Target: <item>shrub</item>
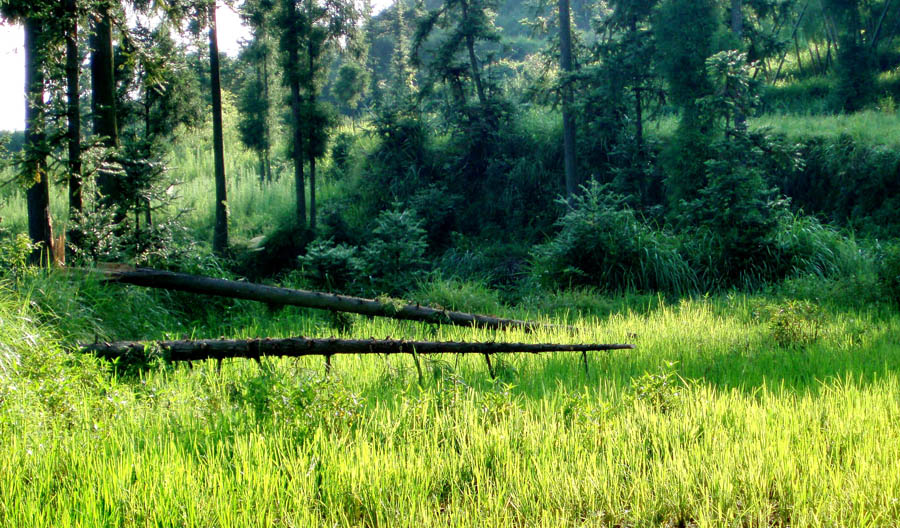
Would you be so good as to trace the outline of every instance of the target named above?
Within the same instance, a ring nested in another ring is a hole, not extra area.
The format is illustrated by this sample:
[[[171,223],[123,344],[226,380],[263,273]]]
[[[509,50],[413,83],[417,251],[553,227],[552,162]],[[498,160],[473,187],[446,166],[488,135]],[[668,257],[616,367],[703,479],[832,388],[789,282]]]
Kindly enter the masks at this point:
[[[30,268],[28,264],[29,257],[35,246],[26,234],[20,233],[15,236],[6,236],[4,232],[0,230],[0,278],[9,278],[15,281],[19,280],[29,273]]]
[[[305,255],[298,258],[305,278],[316,288],[328,291],[343,291],[361,276],[363,271],[363,263],[357,255],[357,248],[344,244],[335,244],[332,239],[316,241],[310,244]]]
[[[666,362],[657,373],[646,372],[640,376],[631,379],[630,390],[627,395],[627,399],[635,403],[641,402],[662,413],[666,413],[676,408],[681,401],[688,384],[675,370],[676,362]]]
[[[376,225],[372,233],[372,238],[362,251],[364,267],[369,277],[371,286],[376,292],[396,295],[409,290],[423,273],[426,262],[424,257],[427,246],[426,233],[422,226],[422,222],[409,210],[393,210],[382,212],[376,220]]]
[[[797,301],[791,300],[780,306],[770,315],[769,326],[774,341],[782,348],[799,348],[807,346],[818,340],[822,322],[822,313],[818,306],[808,301]]]
[[[561,230],[553,239],[535,249],[533,256],[533,270],[543,282],[558,286],[596,286],[605,291],[622,291],[626,290],[687,292],[696,286],[695,275],[679,252],[677,238],[642,221],[626,203],[624,196],[611,193],[608,186],[592,182],[581,195],[574,198],[574,205],[557,224]]]
[[[900,303],[900,243],[894,243],[885,248],[881,256],[878,268],[878,275],[880,284],[889,300],[896,304]]]

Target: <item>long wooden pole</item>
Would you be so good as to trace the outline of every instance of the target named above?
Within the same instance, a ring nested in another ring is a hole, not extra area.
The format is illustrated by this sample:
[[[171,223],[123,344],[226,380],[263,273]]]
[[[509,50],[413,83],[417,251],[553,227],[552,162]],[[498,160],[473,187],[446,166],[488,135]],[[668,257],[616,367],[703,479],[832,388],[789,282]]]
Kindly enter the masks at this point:
[[[250,300],[280,305],[289,305],[391,318],[470,327],[474,326],[489,329],[520,328],[526,331],[561,328],[569,331],[573,328],[438,309],[394,300],[377,300],[325,293],[276,287],[251,283],[149,269],[120,270],[99,270],[107,281],[147,287],[183,291],[193,293]]]
[[[448,353],[453,354],[477,354],[487,356],[500,353],[523,353],[580,352],[634,349],[633,344],[540,344],[485,342],[440,342],[393,340],[366,340],[312,339],[301,337],[280,339],[218,340],[178,340],[174,341],[97,343],[81,346],[82,351],[106,358],[145,358],[156,350],[166,361],[196,361],[210,359],[239,358],[257,359],[267,356],[290,357],[317,356],[329,357],[342,354],[415,354],[422,355]]]

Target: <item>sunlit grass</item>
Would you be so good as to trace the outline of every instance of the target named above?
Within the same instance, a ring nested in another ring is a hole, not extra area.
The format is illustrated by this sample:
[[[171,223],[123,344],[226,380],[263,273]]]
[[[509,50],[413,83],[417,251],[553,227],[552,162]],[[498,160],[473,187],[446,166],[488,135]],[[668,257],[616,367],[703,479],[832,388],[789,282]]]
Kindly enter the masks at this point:
[[[93,317],[109,339],[163,338],[172,320],[141,329],[104,322],[105,309],[130,302],[150,315],[168,301],[174,318],[185,299],[76,282],[82,302],[98,311],[58,307],[38,313],[6,293],[0,305],[0,409],[0,526],[515,526],[892,526],[900,516],[900,356],[897,345],[900,318],[894,309],[871,307],[854,311],[814,305],[814,317],[796,317],[787,340],[776,340],[775,315],[791,307],[785,299],[739,295],[674,302],[642,298],[594,301],[621,304],[613,315],[580,317],[570,313],[579,331],[495,332],[354,317],[350,329],[333,329],[327,316],[293,308],[273,312],[251,303],[224,301],[180,330],[195,337],[296,335],[455,340],[635,342],[637,350],[591,355],[587,374],[578,354],[495,357],[499,381],[491,381],[482,358],[438,357],[424,360],[421,381],[410,357],[334,357],[332,376],[325,380],[323,359],[226,361],[220,373],[211,362],[161,367],[117,377],[89,362],[70,363],[50,328],[64,328],[67,346],[89,327],[65,317]],[[42,289],[57,284],[51,276],[19,291],[43,307]],[[526,308],[497,307],[505,314],[560,322]]]

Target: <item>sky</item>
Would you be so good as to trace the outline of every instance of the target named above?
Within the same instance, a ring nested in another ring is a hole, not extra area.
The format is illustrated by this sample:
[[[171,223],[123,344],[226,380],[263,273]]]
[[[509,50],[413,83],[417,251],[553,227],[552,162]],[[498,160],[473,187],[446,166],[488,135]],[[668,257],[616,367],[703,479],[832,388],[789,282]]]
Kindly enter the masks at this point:
[[[23,53],[24,35],[23,28],[19,25],[10,25],[3,22],[0,26],[0,130],[24,130],[24,57]],[[219,50],[235,57],[240,48],[240,42],[249,38],[249,32],[242,24],[240,18],[232,8],[220,5],[217,9],[218,38]],[[390,3],[391,0],[375,0],[373,4],[376,12]]]

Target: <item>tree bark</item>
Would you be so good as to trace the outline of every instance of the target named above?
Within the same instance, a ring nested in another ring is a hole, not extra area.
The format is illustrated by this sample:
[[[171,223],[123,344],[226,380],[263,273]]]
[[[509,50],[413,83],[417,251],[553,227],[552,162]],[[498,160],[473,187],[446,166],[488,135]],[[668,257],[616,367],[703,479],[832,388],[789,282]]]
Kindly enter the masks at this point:
[[[83,208],[82,183],[82,166],[80,136],[81,132],[79,72],[80,62],[78,46],[78,23],[77,0],[66,0],[66,67],[67,89],[67,122],[68,162],[69,178],[68,176],[69,206],[70,212],[81,212]]]
[[[35,265],[50,265],[53,249],[53,239],[49,197],[49,178],[46,161],[47,151],[45,143],[44,124],[44,83],[42,39],[42,21],[35,17],[29,16],[24,19],[25,87],[26,102],[25,115],[25,150],[26,154],[25,167],[25,175],[30,185],[26,192],[29,235],[32,242],[37,245],[30,255],[30,262]]]
[[[289,305],[367,315],[470,327],[475,326],[491,329],[520,328],[527,331],[555,328],[572,329],[566,327],[437,309],[395,300],[374,300],[341,295],[275,287],[250,283],[148,269],[116,270],[101,271],[106,281],[138,286],[183,291],[193,293],[257,301],[278,305]]]
[[[116,104],[113,45],[112,44],[112,22],[109,3],[98,6],[92,26],[91,45],[92,50],[91,63],[93,134],[104,137],[103,144],[111,149],[117,148],[119,143]],[[98,172],[97,181],[98,188],[105,204],[116,203],[121,200],[121,188],[117,175],[101,168]]]
[[[490,355],[501,353],[532,353],[604,351],[634,349],[634,344],[572,344],[568,345],[483,342],[470,343],[387,340],[362,340],[312,339],[297,337],[282,339],[163,341],[150,343],[132,342],[98,343],[82,346],[80,350],[108,359],[122,358],[147,359],[148,353],[159,350],[163,359],[170,361],[195,361],[211,359],[239,358],[258,359],[265,356],[292,357],[350,354],[368,355],[373,354],[412,354],[421,355],[446,353]]]
[[[225,170],[220,71],[216,21],[216,4],[214,0],[209,3],[208,11],[209,15],[209,39],[211,91],[213,107],[213,127],[215,170],[216,203],[215,208],[215,221],[213,239],[213,252],[221,257],[226,253],[228,246],[228,224],[226,179]]]
[[[572,114],[573,95],[569,79],[566,79],[562,87],[562,105],[564,162],[566,189],[567,195],[570,199],[577,193],[580,182],[577,175],[575,144],[576,140],[574,120]],[[559,0],[558,4],[560,35],[560,66],[562,74],[568,76],[573,72],[572,59],[572,54],[569,0]]]

